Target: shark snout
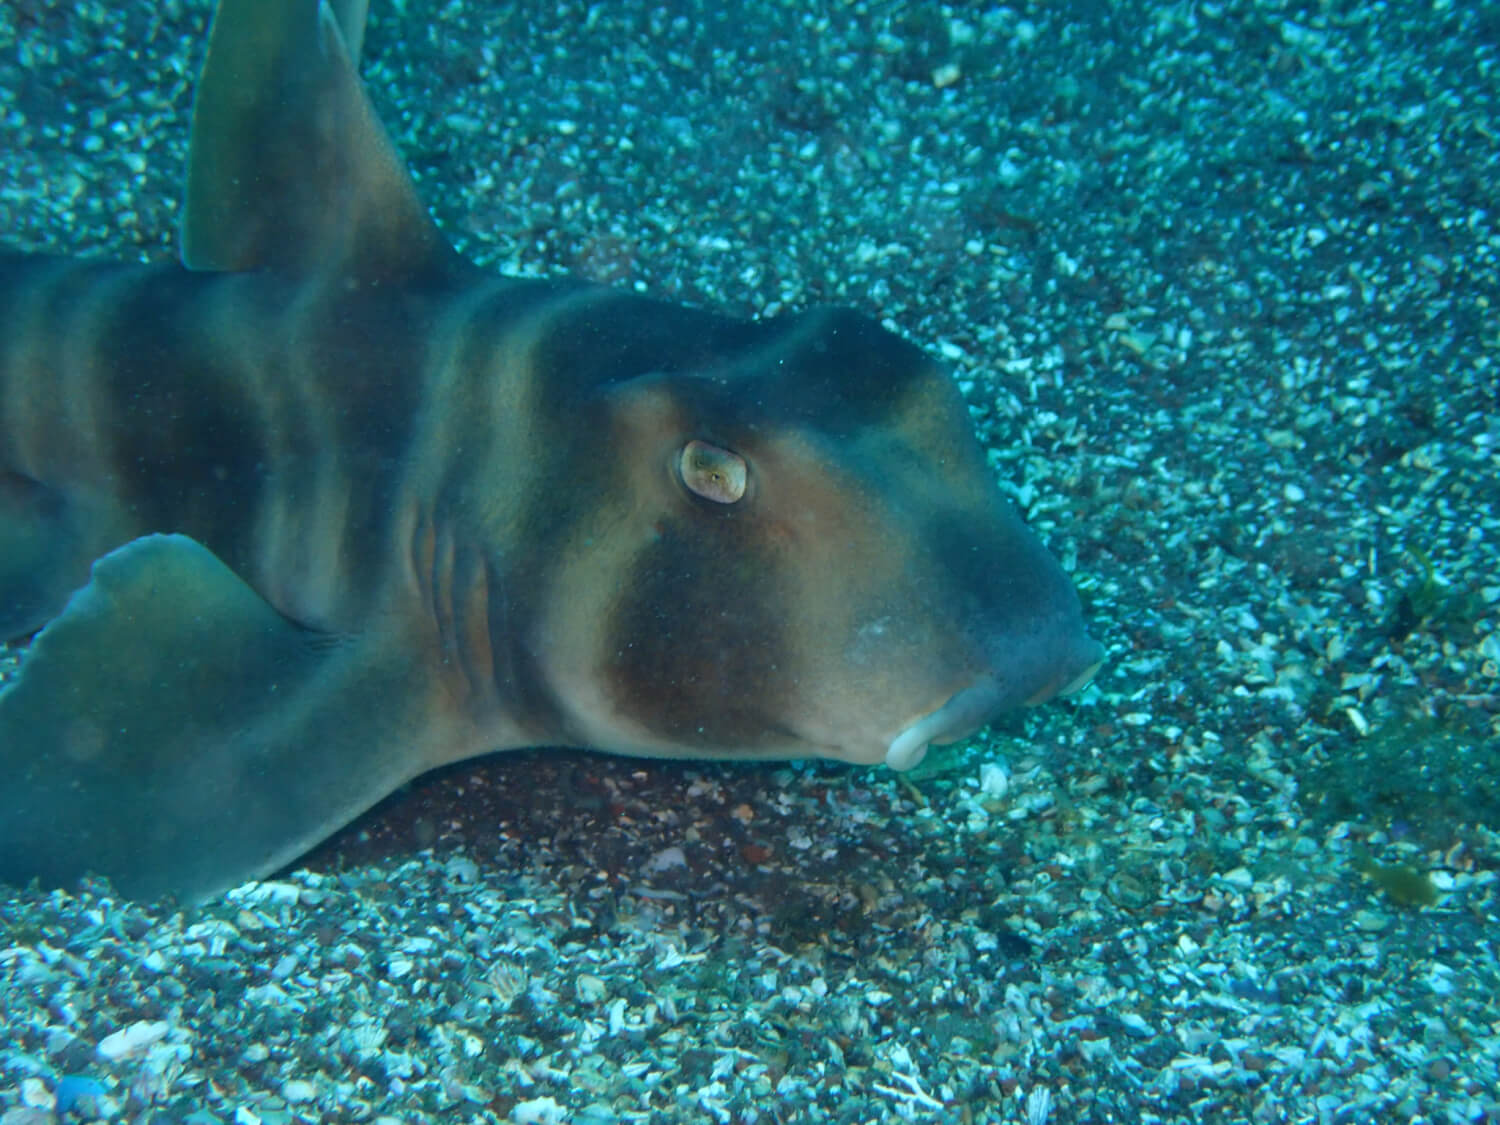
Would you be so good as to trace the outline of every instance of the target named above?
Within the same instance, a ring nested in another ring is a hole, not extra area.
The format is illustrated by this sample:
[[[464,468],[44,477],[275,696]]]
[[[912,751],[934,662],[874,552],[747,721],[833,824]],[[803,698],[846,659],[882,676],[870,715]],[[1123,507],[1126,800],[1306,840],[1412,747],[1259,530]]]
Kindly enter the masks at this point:
[[[891,740],[885,756],[886,765],[901,772],[919,764],[930,745],[950,743],[972,734],[1000,713],[1018,705],[1034,706],[1054,697],[1078,691],[1090,681],[1104,661],[1104,648],[1096,641],[1082,634],[1069,640],[1066,652],[1024,678],[991,671],[957,692],[933,710],[912,722]]]

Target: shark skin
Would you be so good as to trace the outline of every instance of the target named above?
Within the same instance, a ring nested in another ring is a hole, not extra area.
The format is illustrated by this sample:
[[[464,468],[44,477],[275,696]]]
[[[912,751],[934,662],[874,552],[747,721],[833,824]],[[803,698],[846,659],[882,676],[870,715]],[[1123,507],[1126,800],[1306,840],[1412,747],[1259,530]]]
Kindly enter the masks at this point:
[[[817,757],[909,769],[930,745],[962,738],[1000,713],[1081,686],[1101,663],[1070,580],[1000,495],[952,379],[922,351],[858,313],[828,308],[751,322],[572,280],[538,281],[486,275],[455,255],[430,220],[356,76],[365,0],[221,0],[196,98],[180,264],[117,264],[0,254],[0,638],[36,638],[0,699],[0,880],[61,886],[97,872],[130,897],[201,901],[285,865],[411,778],[443,764],[502,749],[556,745],[651,757],[766,759]]]

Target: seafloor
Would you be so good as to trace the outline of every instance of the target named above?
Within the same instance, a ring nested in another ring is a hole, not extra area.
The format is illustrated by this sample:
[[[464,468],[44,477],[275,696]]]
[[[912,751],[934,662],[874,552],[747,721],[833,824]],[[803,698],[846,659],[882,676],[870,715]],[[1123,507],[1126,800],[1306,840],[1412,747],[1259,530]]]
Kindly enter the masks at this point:
[[[0,901],[0,1109],[4,1125],[96,1120],[169,1123],[400,1122],[1465,1122],[1500,1121],[1500,748],[1500,473],[1500,5],[1493,2],[1064,4],[979,8],[877,3],[502,4],[375,0],[365,72],[442,225],[468,254],[494,269],[585,275],[751,315],[833,301],[875,313],[952,364],[1006,488],[1076,576],[1111,663],[1086,695],[1006,722],[910,776],[825,765],[688,766],[542,751],[488,761],[418,784],[285,877],[195,912],[137,908],[94,886],[77,894],[6,891]],[[0,6],[0,231],[9,244],[67,254],[170,257],[207,3],[10,0]]]

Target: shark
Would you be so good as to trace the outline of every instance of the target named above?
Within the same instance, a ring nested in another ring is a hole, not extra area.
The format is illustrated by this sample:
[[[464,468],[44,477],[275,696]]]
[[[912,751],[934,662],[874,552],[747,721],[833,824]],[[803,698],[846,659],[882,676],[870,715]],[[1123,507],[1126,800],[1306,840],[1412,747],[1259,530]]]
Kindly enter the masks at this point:
[[[0,881],[63,887],[96,873],[129,898],[200,902],[278,870],[425,770],[495,751],[529,747],[583,748],[644,757],[719,759],[825,758],[902,770],[1007,712],[1083,686],[1103,661],[1072,581],[1002,495],[953,378],[928,353],[859,312],[825,307],[748,320],[580,280],[492,276],[455,253],[429,216],[358,78],[366,0],[220,0],[193,109],[179,262],[119,263],[0,253],[0,639],[31,640],[0,696]]]

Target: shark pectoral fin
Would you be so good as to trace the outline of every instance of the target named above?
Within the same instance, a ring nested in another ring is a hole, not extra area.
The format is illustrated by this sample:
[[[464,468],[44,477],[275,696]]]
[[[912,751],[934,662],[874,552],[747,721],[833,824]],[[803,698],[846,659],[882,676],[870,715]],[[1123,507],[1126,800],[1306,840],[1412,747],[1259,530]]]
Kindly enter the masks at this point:
[[[201,900],[287,863],[420,771],[426,762],[419,748],[433,740],[435,693],[425,692],[400,641],[375,634],[339,639],[305,630],[283,618],[207,549],[182,535],[154,535],[135,540],[96,562],[90,581],[36,640],[13,684],[0,693],[0,880],[61,885],[89,872],[105,875],[129,897]]]
[[[271,269],[296,274],[337,269],[347,278],[374,281],[445,276],[467,268],[432,223],[402,162],[368,102],[355,69],[367,4],[362,0],[220,0],[194,108],[186,199],[181,235],[183,264],[194,269],[232,271]]]

